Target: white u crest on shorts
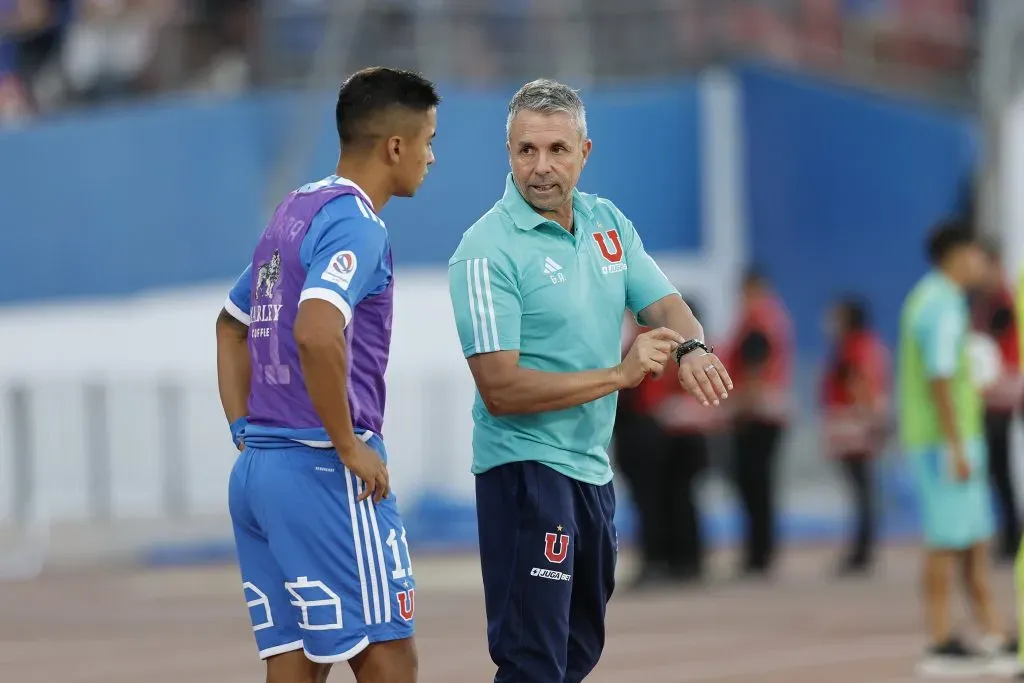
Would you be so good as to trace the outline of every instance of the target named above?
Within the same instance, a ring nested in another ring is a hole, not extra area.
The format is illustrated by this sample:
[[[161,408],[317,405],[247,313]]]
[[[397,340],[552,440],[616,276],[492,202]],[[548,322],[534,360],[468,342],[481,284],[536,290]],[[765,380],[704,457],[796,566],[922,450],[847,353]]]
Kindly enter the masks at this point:
[[[242,586],[244,591],[250,591],[258,597],[253,600],[247,600],[246,606],[251,610],[255,607],[262,607],[264,616],[263,621],[259,622],[253,618],[253,632],[274,626],[274,624],[267,595],[251,582],[245,581]]]
[[[340,597],[319,580],[309,581],[307,577],[298,577],[296,582],[285,582],[285,588],[293,597],[291,604],[301,610],[302,618],[298,625],[302,630],[316,631],[342,629],[343,625],[342,606]],[[326,607],[333,608],[334,614],[334,621],[317,624],[311,624],[309,620],[309,610],[313,607]],[[317,600],[307,600],[297,592],[297,589],[318,589],[327,597]]]

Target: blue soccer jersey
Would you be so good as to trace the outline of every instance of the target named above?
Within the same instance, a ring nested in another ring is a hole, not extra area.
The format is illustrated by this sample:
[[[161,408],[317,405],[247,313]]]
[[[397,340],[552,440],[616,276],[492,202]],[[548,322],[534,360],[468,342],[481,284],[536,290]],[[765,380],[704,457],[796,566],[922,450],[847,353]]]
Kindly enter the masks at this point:
[[[244,592],[261,658],[300,649],[314,662],[328,663],[348,660],[372,643],[411,637],[414,630],[415,590],[404,525],[393,494],[379,504],[357,500],[364,486],[341,462],[307,394],[293,331],[299,305],[312,298],[327,301],[343,313],[348,351],[348,395],[355,432],[387,462],[387,455],[381,434],[385,403],[384,376],[390,347],[393,284],[389,241],[385,224],[375,213],[369,198],[350,181],[334,176],[292,192],[280,206],[257,244],[253,260],[236,282],[224,305],[227,312],[249,327],[248,344],[253,369],[244,450],[233,468],[229,485],[229,502]]]

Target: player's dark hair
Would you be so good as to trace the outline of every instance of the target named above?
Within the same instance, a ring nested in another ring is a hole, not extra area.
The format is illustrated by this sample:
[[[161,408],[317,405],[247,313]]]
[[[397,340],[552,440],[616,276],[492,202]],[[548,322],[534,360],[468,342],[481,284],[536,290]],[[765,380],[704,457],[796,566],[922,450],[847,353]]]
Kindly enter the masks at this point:
[[[425,112],[439,104],[441,99],[433,83],[414,72],[383,67],[372,67],[355,72],[341,85],[336,106],[336,124],[341,147],[356,144],[373,135],[369,126],[388,109],[401,108],[414,112]]]
[[[838,300],[838,307],[844,319],[845,326],[848,330],[858,332],[866,330],[871,324],[871,318],[869,305],[863,298],[853,295],[847,295]]]
[[[977,238],[974,227],[971,223],[961,219],[954,218],[942,221],[931,232],[927,241],[927,255],[930,263],[936,266],[941,264],[953,253],[961,248],[977,244]]]
[[[743,287],[754,286],[766,286],[770,283],[766,272],[759,266],[753,265],[746,268],[743,273],[741,283]]]

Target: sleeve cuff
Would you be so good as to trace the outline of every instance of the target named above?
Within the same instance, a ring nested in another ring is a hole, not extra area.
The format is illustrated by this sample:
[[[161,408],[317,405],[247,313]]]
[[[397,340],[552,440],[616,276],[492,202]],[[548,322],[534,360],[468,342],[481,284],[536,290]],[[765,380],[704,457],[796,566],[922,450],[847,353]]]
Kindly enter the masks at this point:
[[[462,350],[465,358],[470,358],[474,356],[507,351],[520,351],[520,346],[518,342],[502,342],[498,348],[478,349],[475,344],[464,345]]]
[[[224,304],[224,310],[235,319],[247,326],[251,325],[251,316],[240,308],[228,297]]]
[[[642,311],[661,300],[671,296],[678,296],[682,298],[679,292],[675,288],[641,297],[636,297],[636,301],[632,302],[637,308],[628,307],[634,312],[634,318],[638,323],[643,324],[640,320],[640,315]]]
[[[303,290],[300,296],[299,302],[311,299],[319,299],[332,304],[341,312],[345,320],[346,329],[351,322],[353,315],[351,307],[340,294],[333,290],[326,288],[313,287]]]

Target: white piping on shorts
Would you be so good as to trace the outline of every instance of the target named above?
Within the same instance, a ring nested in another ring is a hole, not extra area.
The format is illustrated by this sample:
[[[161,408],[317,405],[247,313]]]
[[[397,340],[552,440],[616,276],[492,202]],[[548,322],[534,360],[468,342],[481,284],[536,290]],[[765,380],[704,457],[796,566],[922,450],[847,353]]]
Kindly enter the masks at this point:
[[[357,644],[350,649],[336,655],[322,656],[311,655],[308,650],[304,650],[305,656],[311,661],[315,663],[326,664],[343,662],[351,659],[362,652],[370,643],[368,636],[364,636]]]
[[[264,649],[259,651],[259,655],[260,659],[266,659],[278,655],[297,650],[303,649],[304,644],[302,640],[298,640],[292,642]]]

